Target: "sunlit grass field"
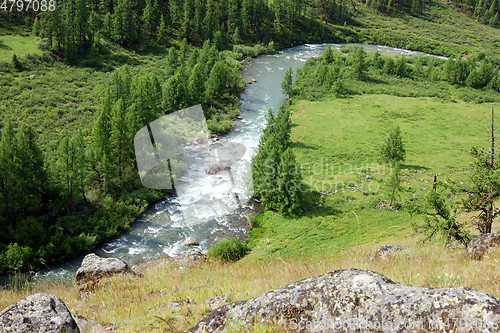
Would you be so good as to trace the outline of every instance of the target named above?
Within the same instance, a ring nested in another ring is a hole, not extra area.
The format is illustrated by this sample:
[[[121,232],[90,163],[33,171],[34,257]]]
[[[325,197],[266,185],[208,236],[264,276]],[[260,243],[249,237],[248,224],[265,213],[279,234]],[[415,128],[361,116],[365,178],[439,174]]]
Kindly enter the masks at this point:
[[[432,188],[434,174],[442,181],[466,181],[471,158],[467,152],[473,146],[485,148],[489,145],[488,132],[483,122],[491,117],[491,104],[477,104],[446,101],[435,98],[406,98],[384,95],[361,95],[352,97],[326,99],[319,101],[301,101],[292,107],[294,127],[292,131],[293,148],[303,172],[304,181],[311,189],[323,194],[323,198],[316,197],[321,205],[299,217],[287,217],[271,212],[257,217],[254,222],[255,228],[251,231],[253,250],[251,255],[259,258],[310,255],[320,252],[330,253],[362,243],[372,244],[388,237],[410,237],[415,244],[422,239],[422,235],[413,236],[412,221],[421,222],[422,216],[412,216],[403,209],[388,209],[392,194],[386,185],[392,171],[390,166],[379,162],[379,149],[388,135],[396,126],[400,126],[408,156],[402,167],[402,191],[393,202],[403,206],[411,199],[418,201]],[[478,233],[472,228],[473,235]]]
[[[41,42],[41,38],[34,36],[25,36],[9,35],[0,36],[0,62],[10,62],[14,53],[18,57],[24,58],[28,54],[34,55],[44,53],[38,47],[39,43]]]

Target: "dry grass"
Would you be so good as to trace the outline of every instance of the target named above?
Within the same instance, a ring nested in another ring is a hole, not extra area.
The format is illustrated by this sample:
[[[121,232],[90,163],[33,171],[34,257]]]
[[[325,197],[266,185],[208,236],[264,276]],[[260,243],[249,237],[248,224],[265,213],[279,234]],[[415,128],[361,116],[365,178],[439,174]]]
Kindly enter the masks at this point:
[[[145,263],[138,268],[145,275],[140,278],[124,276],[104,280],[98,291],[83,299],[79,297],[75,283],[62,283],[40,284],[34,289],[23,289],[19,291],[0,290],[0,307],[4,308],[21,298],[37,292],[43,292],[61,297],[71,311],[103,324],[109,323],[117,326],[120,332],[139,332],[143,331],[166,332],[182,332],[193,326],[211,311],[203,303],[207,298],[219,296],[226,297],[234,301],[247,299],[264,293],[269,290],[306,278],[338,269],[357,268],[375,271],[403,284],[426,287],[446,287],[469,286],[492,294],[500,298],[500,271],[499,264],[500,254],[497,252],[481,261],[471,261],[462,259],[462,250],[451,250],[439,244],[416,245],[413,237],[391,243],[409,248],[411,254],[396,256],[386,262],[371,262],[369,258],[381,244],[362,245],[338,253],[310,258],[278,258],[267,262],[250,256],[233,264],[226,264],[219,262],[207,262],[183,269],[165,260]],[[165,303],[189,298],[193,302],[171,310]],[[253,328],[254,332],[278,331],[264,326]]]

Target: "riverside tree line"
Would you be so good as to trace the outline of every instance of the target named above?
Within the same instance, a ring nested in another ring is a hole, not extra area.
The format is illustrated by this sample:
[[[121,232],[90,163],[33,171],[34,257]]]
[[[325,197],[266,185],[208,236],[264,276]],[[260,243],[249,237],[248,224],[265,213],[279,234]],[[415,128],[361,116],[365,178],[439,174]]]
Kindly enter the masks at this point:
[[[27,124],[6,119],[0,135],[0,225],[3,231],[0,236],[0,271],[16,270],[33,267],[42,263],[56,262],[89,250],[98,243],[108,239],[129,228],[131,224],[148,205],[165,197],[169,192],[143,188],[140,181],[136,164],[133,141],[138,130],[161,116],[195,104],[202,104],[206,115],[208,126],[212,132],[223,132],[232,128],[232,121],[238,109],[238,95],[244,87],[239,71],[239,65],[227,61],[213,43],[206,41],[202,48],[190,47],[184,39],[179,49],[171,48],[164,59],[166,72],[162,83],[154,73],[138,76],[131,75],[127,65],[115,71],[103,94],[94,116],[89,135],[85,137],[82,130],[63,133],[55,151],[44,152],[35,130]]]

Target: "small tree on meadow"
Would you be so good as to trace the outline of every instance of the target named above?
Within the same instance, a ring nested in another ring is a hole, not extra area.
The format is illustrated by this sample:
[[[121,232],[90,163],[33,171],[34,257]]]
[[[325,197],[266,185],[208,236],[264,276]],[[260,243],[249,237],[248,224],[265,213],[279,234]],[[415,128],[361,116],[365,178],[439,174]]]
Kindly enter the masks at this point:
[[[386,163],[394,164],[398,162],[404,162],[406,154],[406,150],[405,150],[399,126],[390,133],[388,138],[386,139],[385,144],[381,147],[380,152],[382,161]]]

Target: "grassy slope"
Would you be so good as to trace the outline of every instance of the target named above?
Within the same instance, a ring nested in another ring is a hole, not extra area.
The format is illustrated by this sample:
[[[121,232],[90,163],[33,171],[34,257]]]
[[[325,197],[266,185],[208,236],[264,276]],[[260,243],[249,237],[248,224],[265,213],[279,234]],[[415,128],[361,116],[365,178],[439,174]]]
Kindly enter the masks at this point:
[[[366,37],[362,41],[371,43],[394,46],[423,51],[429,53],[449,56],[457,52],[473,53],[484,52],[488,55],[497,55],[500,50],[500,36],[499,29],[477,23],[474,19],[457,11],[450,2],[438,0],[426,1],[426,8],[423,16],[415,17],[398,13],[390,16],[381,15],[361,4],[357,4],[358,13],[354,19],[360,24],[354,29]]]
[[[29,54],[33,55],[36,54],[42,54],[42,51],[37,47],[41,41],[40,37],[32,36],[27,37],[23,36],[5,35],[7,36],[0,36],[0,62],[4,61],[6,62],[11,61],[13,54],[16,54],[17,56],[22,58]]]
[[[436,98],[406,98],[384,95],[362,95],[340,99],[328,99],[317,102],[302,101],[294,107],[292,138],[297,161],[303,168],[304,181],[315,190],[324,193],[324,204],[298,218],[286,217],[270,212],[256,218],[256,227],[251,232],[254,249],[250,256],[261,258],[280,256],[312,255],[320,250],[329,253],[360,243],[374,244],[390,236],[396,239],[412,234],[411,221],[419,219],[401,210],[397,211],[377,208],[380,203],[389,203],[390,192],[385,186],[391,172],[390,167],[378,164],[378,149],[394,126],[400,126],[407,149],[407,158],[403,167],[402,185],[405,190],[400,199],[421,198],[431,187],[434,173],[442,180],[449,179],[455,180],[466,179],[466,174],[460,170],[466,170],[470,161],[467,151],[472,146],[485,147],[488,142],[487,133],[482,123],[490,111],[491,105],[447,102]],[[334,195],[331,190],[339,190]]]

